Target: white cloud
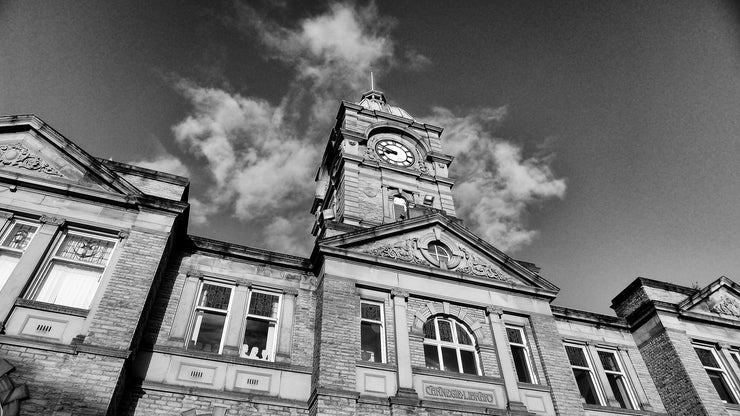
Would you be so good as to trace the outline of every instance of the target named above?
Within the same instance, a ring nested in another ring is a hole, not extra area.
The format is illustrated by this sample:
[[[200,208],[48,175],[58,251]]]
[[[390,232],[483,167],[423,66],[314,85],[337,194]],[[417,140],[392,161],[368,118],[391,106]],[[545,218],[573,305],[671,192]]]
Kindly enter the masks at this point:
[[[218,207],[233,206],[235,216],[244,221],[249,221],[261,216],[275,213],[275,209],[295,209],[295,194],[305,192],[306,185],[312,178],[312,169],[318,158],[317,146],[309,140],[298,138],[293,126],[284,122],[282,107],[272,105],[266,101],[229,92],[220,89],[198,87],[188,83],[181,83],[179,88],[194,106],[191,114],[172,128],[175,140],[195,155],[205,160],[214,183],[208,194],[209,205]],[[218,209],[202,207],[202,212],[215,213]]]
[[[337,3],[320,15],[307,18],[290,27],[280,25],[244,5],[238,6],[241,28],[259,39],[266,48],[266,54],[293,69],[295,74],[279,103],[271,103],[258,97],[246,96],[222,88],[211,88],[184,81],[176,86],[192,106],[190,114],[172,128],[176,141],[187,151],[204,161],[207,175],[213,183],[204,198],[192,199],[193,223],[204,224],[210,215],[226,211],[262,233],[262,243],[275,250],[306,253],[311,238],[306,227],[311,222],[305,212],[311,196],[314,168],[318,165],[338,99],[367,89],[370,69],[387,70],[403,62],[405,68],[418,69],[431,65],[428,58],[409,48],[400,58],[389,33],[395,22],[379,15],[373,3],[366,7]],[[533,204],[564,195],[565,183],[551,172],[549,155],[524,158],[520,147],[492,136],[493,127],[506,115],[506,109],[477,109],[462,117],[442,108],[435,108],[427,119],[444,127],[446,150],[456,156],[453,172],[459,178],[455,190],[457,213],[479,234],[502,249],[516,249],[531,241],[537,232],[525,228],[527,208]]]
[[[274,247],[285,253],[292,254],[305,254],[306,248],[310,246],[313,238],[310,233],[310,229],[312,217],[306,213],[304,214],[299,213],[289,217],[277,217],[271,220],[266,226],[264,232],[266,245],[270,247]]]
[[[498,122],[502,121],[506,114],[506,107],[496,109],[486,108],[470,111],[464,116],[459,116],[445,108],[435,108],[430,119],[445,127],[443,142],[444,149],[455,157],[453,176],[458,179],[453,191],[458,216],[465,219],[469,226],[493,245],[503,250],[516,250],[529,243],[536,237],[537,231],[525,228],[527,209],[534,204],[553,198],[563,198],[566,187],[565,180],[556,178],[550,167],[552,155],[523,157],[521,147],[502,139],[494,137],[492,132]]]
[[[150,160],[133,161],[128,163],[145,168],[187,177],[190,175],[190,171],[179,158],[169,154],[163,154]]]

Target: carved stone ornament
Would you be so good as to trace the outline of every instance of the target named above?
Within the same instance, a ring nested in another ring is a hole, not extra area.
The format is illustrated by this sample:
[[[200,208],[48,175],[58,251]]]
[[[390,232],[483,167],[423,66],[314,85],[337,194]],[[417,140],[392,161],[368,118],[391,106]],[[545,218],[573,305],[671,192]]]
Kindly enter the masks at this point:
[[[51,176],[55,176],[64,177],[61,173],[38,156],[31,153],[32,152],[21,143],[0,145],[0,165],[16,167],[44,173]]]
[[[363,158],[364,160],[368,160],[377,161],[377,154],[376,154],[374,149],[370,147],[366,147],[364,152],[363,154]]]
[[[55,217],[44,215],[42,215],[39,220],[39,222],[43,223],[57,226],[61,226],[64,222],[64,218]]]
[[[272,270],[270,266],[266,264],[262,264],[257,266],[256,273],[264,276],[271,277],[272,273]]]
[[[27,386],[24,384],[16,384],[11,379],[10,374],[14,369],[14,367],[4,359],[0,359],[0,406],[2,406],[2,414],[5,416],[16,416],[20,414],[20,402],[25,399],[29,398],[29,392]]]
[[[410,238],[402,241],[375,247],[365,250],[365,252],[377,256],[390,258],[395,260],[399,260],[415,264],[429,264],[421,258],[419,254],[418,243],[418,238]]]
[[[721,301],[714,305],[711,309],[711,311],[721,315],[728,315],[732,316],[736,318],[740,318],[740,303],[736,299],[732,297],[722,296]]]
[[[459,245],[458,248],[463,254],[463,258],[457,270],[463,273],[471,274],[477,276],[486,277],[507,282],[514,282],[507,275],[497,268],[484,262],[472,253],[473,252],[465,247]]]
[[[399,288],[395,288],[391,290],[391,297],[402,297],[406,299],[409,297],[409,292],[406,290]]]

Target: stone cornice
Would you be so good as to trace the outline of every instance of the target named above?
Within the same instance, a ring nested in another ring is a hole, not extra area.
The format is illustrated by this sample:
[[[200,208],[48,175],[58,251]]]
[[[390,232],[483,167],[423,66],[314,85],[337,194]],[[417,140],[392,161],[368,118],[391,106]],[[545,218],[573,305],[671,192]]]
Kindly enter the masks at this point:
[[[237,258],[247,259],[263,263],[309,271],[313,269],[310,260],[302,257],[285,254],[278,252],[256,248],[192,235],[188,235],[188,241],[191,245],[190,249],[193,251],[199,251],[215,253],[221,256],[231,256]]]

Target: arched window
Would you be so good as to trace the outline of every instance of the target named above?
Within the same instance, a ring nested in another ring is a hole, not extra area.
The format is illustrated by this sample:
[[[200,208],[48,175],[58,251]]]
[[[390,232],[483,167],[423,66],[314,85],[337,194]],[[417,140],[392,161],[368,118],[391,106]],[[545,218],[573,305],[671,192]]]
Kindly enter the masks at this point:
[[[408,204],[405,198],[399,196],[393,197],[393,207],[395,219],[396,221],[403,220],[408,218]]]
[[[453,372],[480,375],[479,359],[477,351],[475,337],[461,322],[449,317],[437,316],[429,319],[423,327],[424,335],[424,354],[427,368]]]

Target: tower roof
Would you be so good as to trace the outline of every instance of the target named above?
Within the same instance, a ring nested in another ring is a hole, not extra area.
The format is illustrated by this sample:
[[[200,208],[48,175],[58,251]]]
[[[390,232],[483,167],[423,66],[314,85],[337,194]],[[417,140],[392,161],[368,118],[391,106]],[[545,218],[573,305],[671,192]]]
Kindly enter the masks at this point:
[[[361,100],[357,103],[364,108],[371,110],[383,112],[396,116],[414,120],[414,117],[410,115],[407,111],[400,107],[388,104],[386,99],[383,93],[373,88],[363,94]]]

